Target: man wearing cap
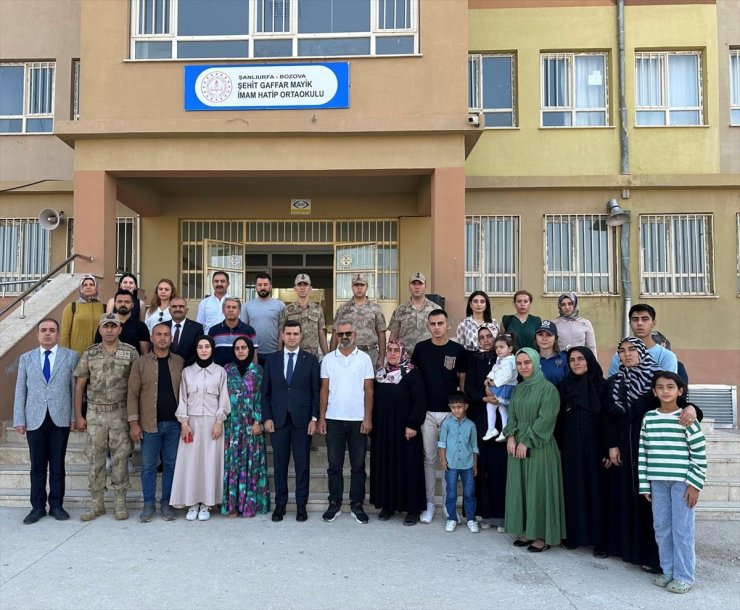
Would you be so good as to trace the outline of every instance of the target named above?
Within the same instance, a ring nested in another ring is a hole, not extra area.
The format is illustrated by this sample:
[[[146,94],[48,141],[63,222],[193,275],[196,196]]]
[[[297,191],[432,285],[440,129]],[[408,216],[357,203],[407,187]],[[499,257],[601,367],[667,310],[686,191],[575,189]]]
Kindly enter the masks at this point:
[[[355,334],[356,347],[360,350],[366,352],[370,357],[374,370],[385,363],[386,335],[386,322],[385,317],[378,303],[367,298],[368,282],[367,275],[363,273],[357,273],[352,276],[352,284],[353,298],[343,304],[337,309],[334,321],[335,328],[339,320],[345,320],[352,323]],[[338,344],[337,338],[333,335],[331,343],[331,350],[336,349]]]
[[[255,329],[256,337],[254,343],[257,348],[259,364],[264,367],[264,357],[279,350],[279,321],[281,312],[284,308],[284,303],[280,300],[272,297],[272,279],[269,273],[263,272],[256,275],[255,286],[257,298],[248,301],[243,304],[240,315],[241,321]]]
[[[80,431],[87,430],[86,450],[89,466],[89,484],[91,495],[88,509],[81,516],[81,521],[90,521],[105,513],[104,494],[106,490],[106,457],[109,449],[112,457],[111,481],[115,496],[114,514],[117,520],[127,519],[126,494],[130,486],[127,459],[131,450],[126,408],[127,404],[128,380],[131,368],[138,355],[135,348],[120,341],[121,321],[116,312],[102,315],[98,326],[102,341],[85,349],[75,370],[75,428]],[[86,419],[82,413],[82,397],[86,387],[88,400]]]
[[[300,273],[295,277],[294,288],[297,296],[297,300],[286,305],[280,313],[279,324],[281,337],[280,350],[283,346],[282,335],[287,321],[298,321],[302,330],[301,335],[300,349],[307,351],[317,357],[321,354],[325,354],[329,351],[327,346],[325,316],[321,305],[310,301],[309,297],[312,291],[311,279],[308,274]]]
[[[424,274],[416,272],[410,276],[409,283],[410,298],[409,302],[399,305],[393,313],[389,326],[391,340],[400,339],[405,343],[408,353],[412,356],[416,344],[431,337],[428,326],[428,317],[431,312],[439,308],[439,306],[425,297],[426,281]]]
[[[569,370],[567,353],[559,350],[558,343],[558,329],[554,322],[547,320],[543,320],[535,333],[535,341],[540,357],[540,363],[542,372],[547,380],[556,386],[567,374]]]

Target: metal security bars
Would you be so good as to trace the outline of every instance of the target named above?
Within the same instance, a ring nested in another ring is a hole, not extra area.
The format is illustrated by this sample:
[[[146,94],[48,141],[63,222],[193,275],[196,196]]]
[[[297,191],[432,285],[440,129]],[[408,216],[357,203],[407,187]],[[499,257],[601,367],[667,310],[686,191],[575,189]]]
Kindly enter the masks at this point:
[[[519,287],[520,236],[519,232],[520,216],[466,216],[465,223],[465,290],[466,296],[476,290],[482,290],[488,294],[513,294]]]
[[[641,292],[646,295],[688,295],[705,296],[714,294],[713,270],[713,231],[711,214],[676,214],[674,215],[640,215],[640,248]]]
[[[542,53],[541,58],[541,127],[585,127],[606,126],[608,122],[607,53]]]
[[[48,273],[50,258],[50,232],[42,229],[39,224],[38,219],[30,218],[0,219],[0,284],[12,282],[29,282],[0,286],[0,297],[22,293],[33,282],[38,280]]]
[[[79,120],[80,116],[80,59],[74,59],[72,65],[72,93],[71,116],[71,120]]]
[[[616,229],[606,224],[607,215],[544,215],[545,279],[545,292],[549,294],[559,294],[572,291],[582,294],[616,294],[616,273],[614,248]]]
[[[128,272],[138,276],[140,271],[139,244],[139,235],[140,217],[116,217],[116,274]],[[72,254],[75,248],[74,227],[74,218],[67,218],[67,252],[68,256]]]
[[[482,112],[484,118],[482,127],[512,127],[516,125],[515,92],[515,56],[511,54],[477,54],[468,56],[468,104],[470,112]]]
[[[29,62],[19,63],[0,64],[0,133],[49,133],[53,132],[54,106],[55,62]]]
[[[740,49],[731,49],[729,58],[730,72],[730,124],[734,126],[740,126]]]

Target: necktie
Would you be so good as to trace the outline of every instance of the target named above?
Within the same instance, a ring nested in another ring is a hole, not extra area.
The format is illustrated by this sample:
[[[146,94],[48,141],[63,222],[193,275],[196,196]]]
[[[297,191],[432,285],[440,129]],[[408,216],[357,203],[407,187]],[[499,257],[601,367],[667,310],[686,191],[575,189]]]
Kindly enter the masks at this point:
[[[180,330],[181,324],[177,322],[175,332],[172,344],[172,350],[175,351],[177,350],[179,343],[180,334]]]
[[[46,381],[48,383],[50,379],[51,374],[51,370],[50,359],[51,351],[47,349],[44,353],[45,357],[43,368],[43,374]]]
[[[287,366],[286,379],[286,383],[290,384],[294,368],[294,364],[293,359],[295,354],[289,351],[288,356],[289,358]]]

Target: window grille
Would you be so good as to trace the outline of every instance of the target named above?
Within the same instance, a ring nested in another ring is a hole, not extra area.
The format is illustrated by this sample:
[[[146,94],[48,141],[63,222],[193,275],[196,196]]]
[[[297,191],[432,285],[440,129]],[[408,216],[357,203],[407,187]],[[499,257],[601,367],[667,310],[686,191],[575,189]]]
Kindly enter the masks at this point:
[[[519,216],[466,216],[465,225],[465,293],[469,294],[476,290],[482,290],[489,294],[511,294],[518,289],[520,246],[519,226],[520,222]]]
[[[483,127],[512,127],[516,125],[515,95],[515,56],[511,54],[490,54],[484,55],[476,54],[469,56],[468,65],[468,104],[470,112],[483,112]]]
[[[37,218],[2,218],[0,224],[0,296],[20,294],[34,282],[41,278],[49,272],[50,250],[50,232],[42,229]],[[27,283],[10,284],[10,282],[29,282]]]

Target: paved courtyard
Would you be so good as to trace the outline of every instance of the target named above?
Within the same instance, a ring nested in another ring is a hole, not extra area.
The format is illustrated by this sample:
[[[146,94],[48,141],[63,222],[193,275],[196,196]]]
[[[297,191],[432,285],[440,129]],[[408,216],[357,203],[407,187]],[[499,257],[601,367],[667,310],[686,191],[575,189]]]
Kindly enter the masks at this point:
[[[25,608],[132,608],[493,608],[737,608],[740,591],[740,522],[698,522],[698,582],[693,591],[681,597],[656,588],[640,570],[615,559],[595,559],[587,550],[567,551],[558,547],[537,555],[512,546],[509,536],[488,530],[473,535],[462,525],[452,534],[444,533],[439,516],[432,525],[403,527],[399,518],[381,524],[373,514],[369,526],[358,525],[346,511],[333,523],[322,523],[319,513],[310,513],[308,523],[296,523],[291,512],[283,523],[273,524],[267,515],[248,520],[215,517],[207,523],[186,522],[181,514],[174,524],[156,520],[146,526],[133,519],[116,523],[110,513],[88,524],[79,522],[80,508],[71,509],[72,520],[58,523],[47,517],[31,527],[21,523],[27,509],[1,508],[0,513],[0,609]]]

